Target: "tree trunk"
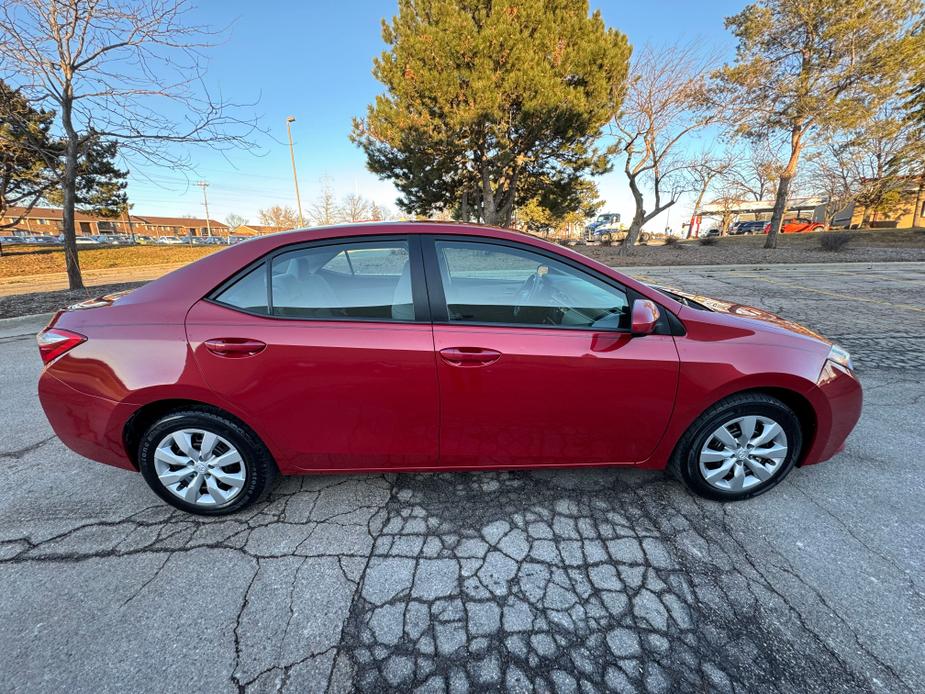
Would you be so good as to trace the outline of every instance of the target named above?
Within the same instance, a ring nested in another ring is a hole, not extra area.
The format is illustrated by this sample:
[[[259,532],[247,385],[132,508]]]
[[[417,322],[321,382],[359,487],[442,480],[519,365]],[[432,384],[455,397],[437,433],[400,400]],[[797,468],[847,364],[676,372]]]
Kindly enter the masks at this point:
[[[635,178],[630,178],[629,181],[630,188],[634,198],[635,206],[634,215],[626,235],[617,250],[618,255],[628,255],[632,253],[646,218],[643,196],[637,185]]]
[[[511,228],[512,224],[514,206],[515,200],[516,188],[518,176],[518,171],[515,169],[510,178],[509,189],[499,198],[503,201],[500,209],[499,218],[500,224],[505,228]]]
[[[764,245],[765,249],[773,249],[777,247],[777,237],[781,229],[784,213],[786,208],[790,185],[793,177],[784,174],[780,177],[769,229],[768,236]]]
[[[487,168],[487,164],[483,163],[481,172],[482,184],[482,216],[483,222],[487,225],[497,225],[498,217],[498,212],[496,204],[495,194],[491,186],[490,177]]]
[[[686,238],[688,239],[692,238],[692,233],[695,219],[698,215],[698,212],[710,181],[708,180],[706,184],[701,189],[695,201],[688,231]]]
[[[63,209],[62,230],[64,237],[64,252],[70,290],[83,289],[84,285],[79,265],[78,252],[76,241],[75,217],[76,176],[78,153],[78,137],[73,127],[71,119],[71,101],[66,96],[62,104],[62,120],[67,138],[65,154],[64,174],[62,180]]]
[[[784,214],[786,210],[790,186],[795,176],[802,146],[802,129],[794,128],[791,133],[791,154],[787,165],[782,172],[780,177],[767,239],[764,245],[765,249],[773,249],[777,247],[777,238],[781,228]]]
[[[912,227],[917,227],[922,226],[923,216],[923,192],[925,192],[925,175],[919,177],[914,206],[912,223]]]
[[[461,221],[465,222],[469,222],[469,214],[468,191],[464,190],[462,194],[461,203]]]

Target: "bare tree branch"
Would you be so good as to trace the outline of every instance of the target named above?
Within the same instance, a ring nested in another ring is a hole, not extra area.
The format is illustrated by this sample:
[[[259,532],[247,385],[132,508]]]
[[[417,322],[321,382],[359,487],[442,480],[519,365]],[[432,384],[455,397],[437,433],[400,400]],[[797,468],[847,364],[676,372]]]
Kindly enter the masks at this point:
[[[0,77],[21,91],[32,104],[57,111],[57,127],[66,142],[60,179],[63,194],[65,254],[71,288],[82,288],[74,228],[74,188],[78,161],[95,140],[117,141],[120,154],[126,159],[174,168],[188,167],[190,161],[185,145],[203,145],[215,150],[254,149],[251,137],[258,128],[256,117],[240,115],[254,104],[236,103],[211,94],[204,81],[205,69],[204,51],[213,45],[224,33],[188,21],[192,7],[189,0],[4,0],[0,6]]]
[[[624,170],[635,204],[635,212],[627,234],[620,248],[620,253],[627,253],[633,248],[644,224],[675,204],[687,187],[684,173],[688,164],[678,156],[678,145],[700,130],[721,122],[725,115],[723,106],[712,99],[707,78],[718,63],[717,57],[702,54],[691,44],[656,51],[652,46],[646,46],[634,57],[622,109],[611,125],[611,133],[616,137],[616,149],[624,159]],[[645,187],[651,188],[654,205],[647,210],[644,192]]]

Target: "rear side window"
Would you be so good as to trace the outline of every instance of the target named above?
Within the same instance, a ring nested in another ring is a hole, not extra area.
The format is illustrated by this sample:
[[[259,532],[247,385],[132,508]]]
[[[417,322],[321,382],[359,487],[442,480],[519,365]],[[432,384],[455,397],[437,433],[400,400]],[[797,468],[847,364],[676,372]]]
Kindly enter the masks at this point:
[[[334,244],[299,249],[276,256],[272,261],[272,295],[273,315],[293,318],[383,320],[414,321],[415,317],[412,295],[411,267],[408,243],[404,240]]]
[[[265,263],[260,263],[257,267],[245,274],[215,297],[215,300],[223,304],[250,312],[264,315],[268,314],[267,297],[267,272]]]

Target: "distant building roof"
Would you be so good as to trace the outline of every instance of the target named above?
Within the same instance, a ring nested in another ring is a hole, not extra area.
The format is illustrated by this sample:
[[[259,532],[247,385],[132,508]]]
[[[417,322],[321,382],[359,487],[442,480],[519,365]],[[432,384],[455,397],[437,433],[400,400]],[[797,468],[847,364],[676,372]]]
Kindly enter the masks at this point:
[[[246,233],[250,232],[261,235],[282,232],[292,230],[288,228],[281,226],[248,224],[244,224],[236,227],[232,230],[235,233]]]
[[[42,219],[59,220],[63,219],[63,210],[60,208],[55,208],[35,207],[28,211],[21,207],[10,206],[4,213],[4,217],[18,217],[22,216],[26,219]],[[93,221],[103,218],[93,215],[89,215],[79,211],[75,211],[75,221]]]
[[[214,229],[221,230],[227,230],[229,226],[216,220],[209,220],[208,224],[206,218],[180,217],[168,217],[131,214],[131,220],[134,224],[165,226],[190,227],[203,227],[210,226]],[[22,216],[26,219],[46,219],[58,221],[63,220],[63,210],[59,208],[35,207],[23,214],[25,208],[17,207],[11,207],[4,213],[5,217],[17,217]],[[109,218],[77,211],[75,211],[75,221],[124,221],[124,217]]]
[[[703,205],[700,210],[700,214],[722,213],[726,212],[733,213],[754,213],[769,212],[773,210],[775,199],[755,200],[716,201]],[[791,211],[802,210],[810,210],[827,203],[826,198],[814,197],[796,197],[788,200],[786,209]]]

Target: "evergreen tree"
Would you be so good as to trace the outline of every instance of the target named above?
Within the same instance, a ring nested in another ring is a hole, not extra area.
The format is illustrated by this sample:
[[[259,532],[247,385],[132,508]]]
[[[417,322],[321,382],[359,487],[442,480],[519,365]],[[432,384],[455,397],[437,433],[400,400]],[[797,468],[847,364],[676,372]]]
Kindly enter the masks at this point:
[[[105,142],[98,139],[93,139],[88,142],[85,150],[78,160],[77,166],[75,192],[75,208],[85,212],[104,217],[116,218],[124,214],[128,202],[126,192],[128,172],[117,167],[116,162],[118,147],[115,142]],[[61,188],[57,186],[44,196],[47,201],[56,206],[60,206],[63,198]],[[63,177],[63,168],[64,142],[57,142],[55,149],[59,156],[57,166],[57,176],[59,180]]]
[[[515,205],[544,195],[550,210],[575,199],[585,177],[607,171],[607,157],[596,145],[603,128],[618,107],[625,83],[630,49],[625,35],[606,27],[599,13],[590,14],[586,0],[524,0],[512,4],[480,0],[399,0],[399,14],[383,26],[383,37],[389,48],[374,62],[373,74],[388,90],[371,104],[364,119],[355,119],[352,140],[364,149],[370,170],[394,183],[402,195],[398,205],[409,214],[425,215],[454,209],[462,219],[474,217],[490,224],[510,225]]]
[[[51,152],[49,132],[54,113],[35,110],[19,92],[0,80],[0,229],[15,226],[28,211],[37,203],[55,183],[49,164]],[[8,222],[4,221],[10,207],[20,207],[24,211]]]

